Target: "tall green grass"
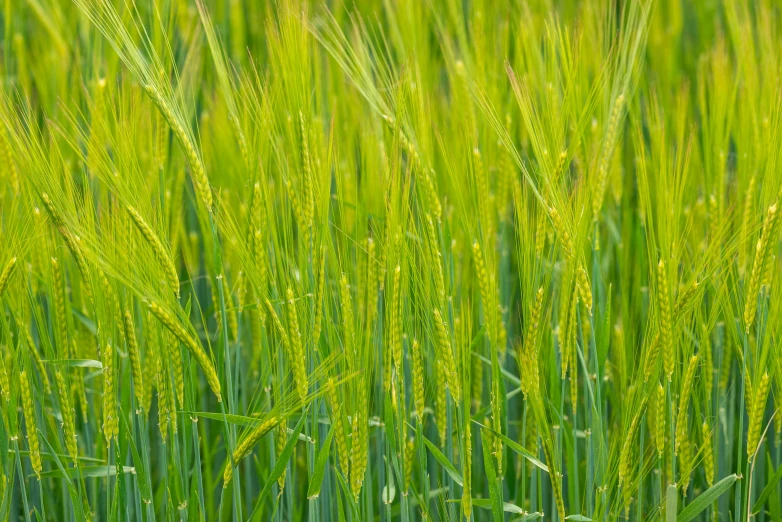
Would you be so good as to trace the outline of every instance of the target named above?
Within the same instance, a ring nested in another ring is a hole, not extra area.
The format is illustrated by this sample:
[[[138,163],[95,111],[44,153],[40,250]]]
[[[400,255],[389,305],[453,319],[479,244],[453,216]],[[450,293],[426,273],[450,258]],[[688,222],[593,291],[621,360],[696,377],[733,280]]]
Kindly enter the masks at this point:
[[[679,520],[780,521],[782,461],[780,342],[782,323],[780,240],[782,201],[782,9],[770,0],[532,2],[390,0],[379,2],[242,1],[8,0],[3,4],[0,119],[0,521],[134,520],[149,521]]]

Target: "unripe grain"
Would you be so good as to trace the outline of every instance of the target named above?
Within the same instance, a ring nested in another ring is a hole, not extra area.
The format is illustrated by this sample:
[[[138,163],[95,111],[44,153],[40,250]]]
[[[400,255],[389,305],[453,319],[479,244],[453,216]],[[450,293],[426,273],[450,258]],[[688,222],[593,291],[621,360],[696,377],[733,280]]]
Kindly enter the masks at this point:
[[[659,383],[656,392],[656,421],[655,442],[659,457],[662,458],[665,449],[666,427],[666,393],[661,383]]]
[[[688,420],[688,415],[689,405],[693,387],[695,374],[699,361],[698,355],[693,355],[690,359],[681,387],[679,399],[679,407],[676,422],[676,432],[675,451],[678,453],[681,443],[687,440]]]
[[[14,270],[17,258],[12,256],[6,263],[0,273],[0,296],[2,296],[7,287],[9,283]]]
[[[131,365],[131,374],[133,381],[133,389],[138,405],[143,407],[144,403],[144,388],[140,354],[134,325],[132,316],[129,310],[125,310],[123,317],[123,323],[128,350],[129,357]]]
[[[127,209],[128,213],[141,234],[146,239],[165,274],[169,285],[177,298],[180,296],[178,273],[175,266],[167,251],[158,237],[150,226],[146,222],[138,211],[128,204]]]
[[[447,384],[452,396],[457,403],[460,401],[461,393],[461,388],[451,345],[447,326],[439,310],[434,308],[434,320],[437,333],[438,343],[438,356],[442,361]]]
[[[202,160],[194,144],[189,136],[189,134],[175,116],[168,103],[157,89],[152,84],[145,84],[144,88],[150,98],[155,104],[166,120],[183,149],[190,165],[191,169],[191,173],[197,193],[210,214],[212,211],[213,203],[211,191]]]
[[[647,352],[644,368],[644,382],[647,382],[649,378],[656,368],[659,360],[660,344],[660,336],[658,331],[652,339]]]
[[[423,356],[418,341],[414,339],[411,346],[412,358],[412,366],[411,370],[412,376],[412,383],[415,409],[417,416],[422,423],[424,416],[425,398],[423,378],[424,370],[424,365]]]
[[[749,417],[747,440],[747,453],[750,458],[754,458],[760,442],[760,436],[770,384],[770,379],[769,374],[765,372],[760,379],[754,396],[752,402],[752,406]]]
[[[320,251],[320,261],[317,276],[317,283],[315,297],[315,310],[313,324],[313,341],[316,351],[320,337],[323,315],[323,303],[326,298],[325,293],[326,286],[325,284],[326,274],[326,249],[324,245]]]
[[[745,303],[744,317],[745,329],[747,334],[755,320],[759,290],[767,258],[771,250],[771,242],[776,242],[776,238],[771,238],[772,234],[775,229],[775,222],[777,219],[777,204],[775,203],[768,208],[767,217],[764,223],[760,238],[757,243],[753,268],[748,282]]]
[[[197,341],[178,323],[174,319],[168,312],[154,302],[149,302],[148,306],[150,311],[181,343],[185,345],[201,367],[204,374],[210,387],[217,397],[219,403],[221,400],[221,386],[218,377],[210,360]]]
[[[346,478],[349,473],[350,454],[348,445],[347,432],[345,424],[345,416],[343,410],[343,403],[339,400],[334,380],[330,378],[327,384],[327,396],[332,412],[332,421],[335,425],[335,438],[337,446],[339,468]]]
[[[580,297],[583,304],[584,304],[591,315],[592,309],[592,295],[591,288],[587,274],[583,266],[580,266],[576,272],[576,281]]]
[[[110,343],[104,343],[102,353],[103,373],[103,432],[108,446],[111,441],[118,433],[117,401],[114,383],[114,350]]]
[[[70,390],[61,371],[57,370],[55,373],[55,381],[57,386],[60,404],[60,413],[62,420],[63,435],[66,448],[75,465],[78,457],[77,441],[76,437],[73,408],[71,402]]]
[[[298,314],[292,288],[288,286],[287,291],[287,299],[289,331],[290,347],[290,363],[293,370],[293,378],[300,398],[303,404],[306,398],[308,390],[308,386],[306,368],[306,355],[303,347],[301,335],[299,327]]]
[[[660,330],[660,340],[662,347],[664,370],[670,382],[673,373],[675,361],[674,349],[672,337],[672,326],[670,296],[668,278],[665,262],[660,259],[657,269],[657,284]]]
[[[620,454],[619,468],[618,472],[619,482],[620,486],[624,480],[629,477],[631,470],[631,459],[633,446],[636,432],[640,424],[640,421],[643,415],[647,398],[645,396],[640,406],[633,417],[625,437]]]
[[[704,421],[701,426],[701,437],[702,445],[701,450],[704,466],[704,473],[706,481],[709,486],[713,485],[714,479],[714,455],[713,451],[711,430],[707,421]]]
[[[227,487],[233,475],[233,466],[250,453],[259,440],[282,422],[283,418],[276,416],[272,416],[264,421],[250,431],[238,444],[234,450],[230,459],[227,463],[225,469],[223,476],[223,488]]]
[[[34,471],[40,480],[42,470],[42,466],[35,414],[35,410],[32,398],[32,387],[25,369],[19,374],[23,411],[28,442],[30,460]]]
[[[566,259],[572,260],[574,256],[574,247],[572,239],[557,209],[553,207],[549,207],[548,211],[555,231],[560,240]]]

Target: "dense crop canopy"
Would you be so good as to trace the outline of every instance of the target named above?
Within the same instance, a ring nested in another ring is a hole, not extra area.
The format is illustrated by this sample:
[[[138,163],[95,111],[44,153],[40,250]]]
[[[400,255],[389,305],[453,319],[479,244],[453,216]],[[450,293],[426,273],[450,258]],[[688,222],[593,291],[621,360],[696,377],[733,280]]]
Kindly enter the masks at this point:
[[[5,0],[0,21],[0,521],[326,521],[681,520],[782,521],[782,412],[780,233],[782,229],[782,7],[772,0],[593,0],[589,1],[407,0],[315,2],[304,0]]]

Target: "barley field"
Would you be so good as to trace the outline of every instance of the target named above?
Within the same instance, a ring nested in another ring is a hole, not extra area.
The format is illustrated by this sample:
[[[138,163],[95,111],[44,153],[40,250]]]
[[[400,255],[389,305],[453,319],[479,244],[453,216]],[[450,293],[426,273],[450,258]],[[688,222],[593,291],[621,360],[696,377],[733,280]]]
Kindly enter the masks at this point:
[[[774,0],[522,0],[269,0],[4,0],[0,20],[0,522],[91,521],[357,522],[362,521],[689,521],[772,522],[782,520],[782,258],[782,6]]]

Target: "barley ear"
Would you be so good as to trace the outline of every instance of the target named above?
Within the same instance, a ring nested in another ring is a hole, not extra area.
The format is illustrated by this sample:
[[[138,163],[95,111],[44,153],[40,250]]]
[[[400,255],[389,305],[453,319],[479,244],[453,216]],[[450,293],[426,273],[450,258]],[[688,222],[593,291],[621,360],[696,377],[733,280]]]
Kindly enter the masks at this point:
[[[749,333],[751,327],[755,320],[761,282],[767,259],[771,250],[771,245],[776,242],[776,238],[771,237],[776,229],[775,222],[777,219],[777,204],[775,203],[768,207],[767,216],[762,229],[760,238],[757,243],[752,271],[747,286],[747,291],[745,301],[744,320],[746,333]]]
[[[0,273],[0,296],[2,296],[9,283],[15,267],[17,258],[12,256],[6,263]]]
[[[288,317],[289,327],[290,351],[290,363],[293,370],[293,378],[302,404],[306,399],[308,389],[308,385],[306,369],[306,356],[303,345],[299,327],[298,314],[293,291],[291,287],[287,287],[287,294]]]
[[[138,211],[128,204],[127,211],[134,223],[151,248],[166,276],[169,285],[178,299],[180,294],[178,276],[176,268],[167,251],[164,247],[161,241],[150,226],[146,222]]]
[[[268,433],[281,423],[283,419],[277,416],[273,416],[258,425],[247,433],[236,446],[231,456],[226,464],[223,476],[223,487],[226,488],[231,480],[233,475],[233,467],[238,464],[240,460],[250,453],[254,447],[262,437]]]
[[[194,339],[167,311],[157,304],[153,302],[149,302],[148,307],[151,313],[188,349],[201,368],[205,376],[210,387],[215,394],[219,402],[221,402],[221,386],[213,365],[209,358],[202,348],[199,342]]]
[[[714,481],[714,475],[715,471],[714,466],[714,455],[713,451],[711,430],[707,421],[704,421],[701,426],[701,449],[704,467],[704,473],[706,481],[709,486],[713,485]]]
[[[144,399],[144,388],[140,355],[133,319],[129,310],[125,310],[123,317],[123,324],[128,350],[129,357],[131,365],[131,374],[133,381],[133,388],[135,396],[140,408],[145,404]]]
[[[63,435],[66,448],[75,465],[77,464],[78,456],[77,442],[75,428],[73,408],[71,404],[71,391],[67,385],[64,376],[60,370],[55,370],[55,381],[57,386],[60,404],[60,413],[62,420]]]
[[[674,370],[675,358],[672,336],[672,325],[671,310],[669,286],[667,269],[664,261],[660,260],[657,267],[657,287],[659,314],[660,340],[662,347],[664,371],[670,381]]]
[[[679,407],[676,420],[676,432],[675,451],[678,452],[681,444],[688,439],[688,413],[690,398],[692,392],[695,373],[698,365],[699,359],[698,355],[693,355],[690,359],[681,387],[679,398]]]
[[[756,391],[752,401],[752,407],[749,419],[747,439],[747,453],[750,458],[754,458],[760,442],[760,436],[770,384],[770,377],[766,371],[761,377],[756,387]]]
[[[35,409],[32,398],[32,390],[27,371],[23,370],[19,374],[23,411],[27,436],[30,460],[33,469],[39,479],[42,471],[42,465],[35,413]]]
[[[662,458],[665,449],[666,429],[666,393],[661,383],[658,383],[656,391],[656,409],[655,432],[655,442],[658,453],[658,457]]]
[[[118,433],[118,425],[116,392],[114,384],[114,350],[109,342],[103,343],[102,357],[103,371],[102,369],[103,381],[103,432],[108,446],[111,441]]]

